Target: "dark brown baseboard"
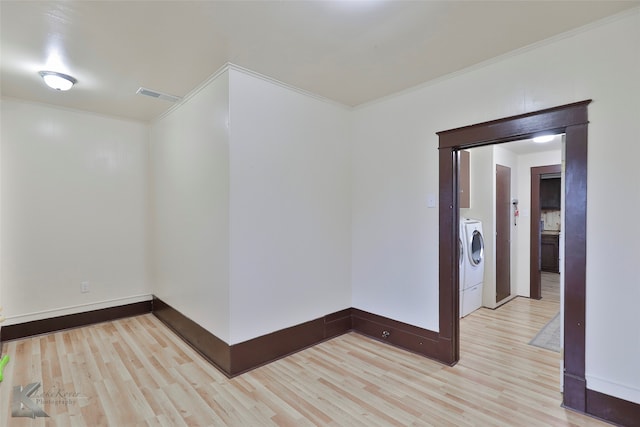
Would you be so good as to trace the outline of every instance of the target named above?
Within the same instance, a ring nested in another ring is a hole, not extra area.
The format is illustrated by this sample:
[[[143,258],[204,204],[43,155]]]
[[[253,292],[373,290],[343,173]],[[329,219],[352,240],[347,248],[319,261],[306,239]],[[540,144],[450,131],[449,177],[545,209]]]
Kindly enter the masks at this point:
[[[54,332],[66,329],[90,325],[93,324],[148,313],[152,311],[152,300],[135,303],[78,313],[22,323],[13,325],[3,326],[1,329],[1,341],[6,341],[28,337],[41,334]]]
[[[587,413],[593,416],[621,426],[630,427],[640,427],[640,404],[635,403],[618,398],[595,391],[587,389],[586,398]]]
[[[229,378],[238,375],[334,337],[352,331],[447,364],[453,364],[442,355],[449,354],[442,349],[445,340],[435,332],[354,308],[349,308],[288,328],[230,346],[181,313],[154,296],[153,300],[28,322],[2,327],[0,342],[23,338],[152,312],[159,319]],[[640,427],[640,404],[631,402],[588,389],[572,377],[565,375],[565,387],[573,387],[586,390],[585,400],[565,402],[565,406],[621,426],[630,427]]]
[[[229,377],[231,369],[231,362],[230,349],[227,343],[217,337],[209,332],[201,326],[158,298],[154,297],[153,302],[153,314],[206,359]]]
[[[438,360],[438,333],[422,328],[357,309],[353,308],[351,310],[353,330],[357,332],[377,340],[385,342],[409,351],[417,353],[426,357]]]
[[[348,332],[353,331],[407,350],[438,360],[438,333],[353,308],[346,309],[297,325],[277,331],[237,344],[229,345],[158,298],[154,298],[153,313],[192,347],[229,377],[233,377],[329,339]]]
[[[347,309],[316,319],[243,342],[238,344],[230,345],[201,327],[201,326],[158,298],[153,299],[153,314],[157,317],[200,354],[230,378],[314,345],[325,340],[347,332],[351,330],[351,309]]]
[[[351,331],[351,309],[346,309],[335,313],[291,327],[268,334],[240,343],[231,346],[231,376],[235,376],[276,360],[334,337]]]

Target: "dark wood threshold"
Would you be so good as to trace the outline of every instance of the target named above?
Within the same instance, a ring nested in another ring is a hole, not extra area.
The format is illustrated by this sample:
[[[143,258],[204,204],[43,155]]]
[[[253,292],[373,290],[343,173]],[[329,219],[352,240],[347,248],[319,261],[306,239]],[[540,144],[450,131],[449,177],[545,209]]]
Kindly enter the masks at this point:
[[[66,315],[11,325],[1,327],[1,342],[24,338],[41,334],[54,332],[66,329],[80,327],[103,322],[115,320],[121,318],[144,314],[152,312],[152,301],[148,300],[119,306]]]

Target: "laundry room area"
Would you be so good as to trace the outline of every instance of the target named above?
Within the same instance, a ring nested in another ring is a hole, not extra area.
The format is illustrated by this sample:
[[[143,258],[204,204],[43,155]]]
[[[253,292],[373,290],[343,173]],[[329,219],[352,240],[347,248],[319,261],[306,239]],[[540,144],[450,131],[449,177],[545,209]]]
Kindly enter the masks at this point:
[[[543,205],[536,203],[532,207],[532,168],[562,164],[563,136],[557,135],[545,143],[537,143],[527,140],[477,147],[459,151],[459,197],[460,301],[460,316],[464,317],[481,307],[495,309],[519,296],[531,297],[531,239],[540,239],[545,264],[541,271],[560,273],[562,253],[560,198],[551,200],[547,186],[560,186],[561,174],[546,177],[558,180],[544,179],[544,190],[540,189],[545,198]],[[532,236],[532,216],[540,221],[539,230]],[[555,243],[554,247],[547,244],[552,239]]]

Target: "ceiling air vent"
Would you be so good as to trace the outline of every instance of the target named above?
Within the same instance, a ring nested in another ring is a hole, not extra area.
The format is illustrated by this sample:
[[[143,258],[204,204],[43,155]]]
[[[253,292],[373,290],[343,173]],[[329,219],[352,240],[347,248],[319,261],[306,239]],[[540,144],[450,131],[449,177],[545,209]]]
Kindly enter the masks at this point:
[[[139,94],[151,97],[160,99],[171,102],[176,102],[181,100],[182,98],[180,97],[164,93],[152,90],[142,87],[137,90],[136,94]]]

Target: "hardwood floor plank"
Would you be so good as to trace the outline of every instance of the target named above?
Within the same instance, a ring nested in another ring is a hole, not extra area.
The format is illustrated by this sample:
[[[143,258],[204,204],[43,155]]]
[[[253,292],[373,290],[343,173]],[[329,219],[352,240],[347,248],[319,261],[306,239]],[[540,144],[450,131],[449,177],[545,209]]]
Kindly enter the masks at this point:
[[[543,287],[543,300],[517,298],[496,310],[481,309],[461,320],[461,361],[453,368],[354,333],[345,334],[232,379],[225,377],[152,315],[145,315],[4,343],[2,350],[12,358],[4,372],[5,380],[0,385],[0,425],[9,427],[70,426],[337,426],[560,426],[604,426],[603,422],[560,408],[559,353],[528,345],[532,337],[558,312],[559,295],[551,277]],[[53,387],[80,394],[68,405],[43,405],[50,419],[11,417],[12,386],[40,382],[45,390]]]

